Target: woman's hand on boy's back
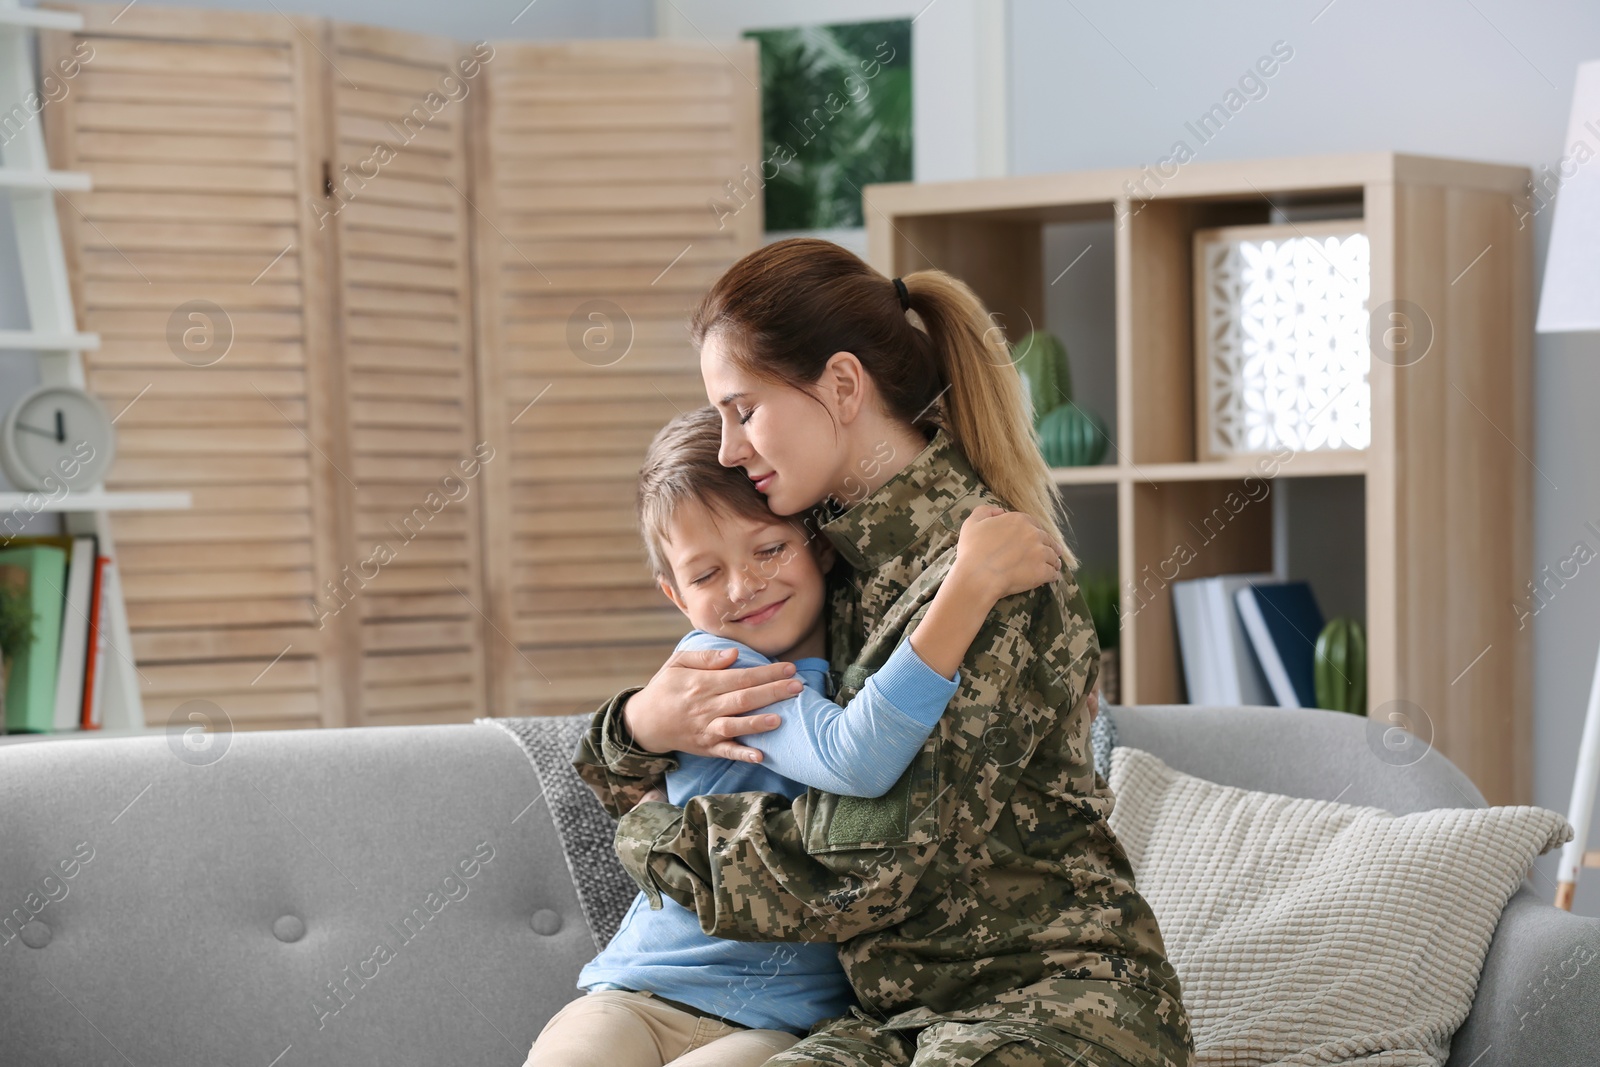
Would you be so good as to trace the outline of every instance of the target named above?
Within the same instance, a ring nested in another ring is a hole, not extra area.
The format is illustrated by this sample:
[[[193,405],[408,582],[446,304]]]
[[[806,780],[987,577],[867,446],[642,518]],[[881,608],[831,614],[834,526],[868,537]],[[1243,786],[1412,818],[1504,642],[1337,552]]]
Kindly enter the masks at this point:
[[[960,529],[952,575],[960,577],[990,591],[994,600],[1025,591],[1055,580],[1060,576],[1063,558],[1060,546],[1038,520],[1024,512],[1010,511],[990,505],[980,505],[971,512]]]
[[[793,663],[780,662],[745,668],[727,668],[737,657],[734,649],[676,651],[642,689],[628,697],[623,706],[624,723],[635,744],[646,751],[660,753],[676,751],[698,755],[760,762],[761,751],[736,743],[736,737],[770,731],[779,725],[779,716],[745,714],[795,695],[804,686],[794,675]]]

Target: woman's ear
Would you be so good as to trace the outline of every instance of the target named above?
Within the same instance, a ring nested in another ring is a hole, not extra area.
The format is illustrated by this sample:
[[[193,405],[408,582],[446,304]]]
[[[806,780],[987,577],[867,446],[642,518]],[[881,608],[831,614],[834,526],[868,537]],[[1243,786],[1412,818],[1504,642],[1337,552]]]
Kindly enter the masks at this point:
[[[849,424],[857,417],[865,400],[866,374],[860,361],[854,353],[841,350],[830,357],[818,384],[826,390],[826,399],[841,424]]]
[[[682,612],[687,616],[689,614],[686,605],[669,582],[664,578],[657,576],[658,586],[663,594]]]

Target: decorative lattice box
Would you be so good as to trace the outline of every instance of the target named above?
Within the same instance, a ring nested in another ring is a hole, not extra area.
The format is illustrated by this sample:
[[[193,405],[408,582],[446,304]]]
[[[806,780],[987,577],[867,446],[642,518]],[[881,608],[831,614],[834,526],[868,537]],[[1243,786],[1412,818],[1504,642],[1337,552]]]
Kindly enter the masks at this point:
[[[1369,319],[1370,249],[1361,219],[1277,225],[1240,226],[1197,230],[1194,235],[1197,458],[1204,460],[1273,452],[1367,449],[1371,438],[1370,351]]]

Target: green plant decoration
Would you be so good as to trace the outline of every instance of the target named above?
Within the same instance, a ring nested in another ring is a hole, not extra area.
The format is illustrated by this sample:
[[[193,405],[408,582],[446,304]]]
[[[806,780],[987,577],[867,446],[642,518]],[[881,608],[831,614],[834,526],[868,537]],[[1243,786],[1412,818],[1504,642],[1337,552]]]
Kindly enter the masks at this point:
[[[1093,623],[1099,646],[1102,651],[1117,648],[1119,641],[1119,600],[1116,573],[1102,568],[1082,570],[1077,577],[1078,583]]]
[[[0,584],[0,659],[10,662],[28,647],[33,638],[34,615],[30,602],[24,594],[9,586]]]
[[[909,181],[913,176],[912,26],[909,18],[878,21],[817,24],[745,31],[744,37],[758,41],[763,159],[773,161],[771,174],[763,168],[764,217],[766,230],[846,228],[863,226],[863,188],[869,183]],[[859,85],[861,93],[849,91],[838,107],[825,104],[826,99],[842,100],[836,90]]]
[[[1036,430],[1045,415],[1065,402],[1072,400],[1072,386],[1066,348],[1060,340],[1046,331],[1036,330],[1023,337],[1012,349],[1014,362],[1031,399],[1034,423]]]
[[[1321,708],[1364,715],[1366,699],[1366,642],[1363,627],[1359,621],[1348,617],[1337,617],[1328,621],[1317,637],[1314,650],[1314,686],[1317,705]]]
[[[1096,415],[1074,404],[1068,403],[1047,412],[1039,424],[1037,433],[1042,453],[1048,465],[1056,468],[1099,464],[1106,451],[1108,435],[1104,422]]]
[[[8,567],[0,569],[0,604],[0,723],[5,719],[6,696],[13,661],[32,643],[34,635],[34,614],[30,600],[24,592],[9,583],[10,573],[18,569]]]

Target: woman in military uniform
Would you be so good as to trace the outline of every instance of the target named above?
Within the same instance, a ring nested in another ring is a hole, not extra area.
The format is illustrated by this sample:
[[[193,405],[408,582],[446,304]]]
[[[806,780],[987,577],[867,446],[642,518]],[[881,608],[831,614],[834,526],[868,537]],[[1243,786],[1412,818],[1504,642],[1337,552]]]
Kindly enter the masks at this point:
[[[783,698],[787,664],[724,671],[710,653],[678,653],[646,685],[626,688],[600,709],[574,763],[619,821],[616,845],[624,865],[657,908],[663,894],[696,911],[706,933],[746,941],[835,941],[860,1006],[816,1026],[768,1067],[1084,1064],[1088,1067],[1189,1067],[1194,1049],[1179,984],[1151,909],[1136,889],[1130,863],[1107,823],[1113,797],[1094,767],[1088,732],[1099,647],[1054,510],[1054,487],[1035,441],[1021,380],[981,301],[960,281],[937,269],[890,280],[833,242],[799,237],[765,246],[736,262],[706,294],[690,322],[710,400],[723,415],[722,464],[743,467],[778,515],[806,515],[807,528],[830,539],[841,558],[829,576],[829,651],[843,705],[921,620],[953,561],[962,520],[985,503],[1029,514],[1054,535],[1067,566],[1058,580],[999,601],[961,665],[959,690],[911,767],[885,796],[867,799],[809,791],[792,802],[767,792],[696,797],[680,809],[652,792],[677,751],[750,758],[735,738],[773,727],[773,717],[743,714]]]

